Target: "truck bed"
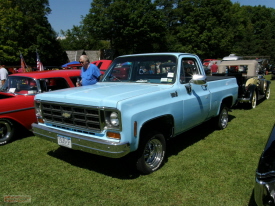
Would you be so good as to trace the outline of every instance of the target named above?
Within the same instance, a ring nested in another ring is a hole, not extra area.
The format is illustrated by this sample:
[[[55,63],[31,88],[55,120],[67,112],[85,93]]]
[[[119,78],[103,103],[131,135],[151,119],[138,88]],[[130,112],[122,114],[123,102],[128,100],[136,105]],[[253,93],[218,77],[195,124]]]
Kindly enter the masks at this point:
[[[213,76],[207,76],[207,81],[213,81],[227,79],[232,78],[236,78],[234,76],[230,76],[220,75],[217,75]]]

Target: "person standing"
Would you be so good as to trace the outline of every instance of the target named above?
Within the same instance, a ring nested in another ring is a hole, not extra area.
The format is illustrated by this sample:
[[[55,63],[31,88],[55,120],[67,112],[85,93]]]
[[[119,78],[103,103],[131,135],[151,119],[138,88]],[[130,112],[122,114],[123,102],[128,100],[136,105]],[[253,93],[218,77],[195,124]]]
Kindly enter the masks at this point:
[[[1,85],[0,86],[4,85],[5,82],[8,76],[8,71],[2,66],[4,65],[0,65],[0,75]]]
[[[90,63],[88,56],[84,55],[81,55],[80,58],[79,62],[82,66],[81,71],[81,81],[76,83],[76,85],[77,87],[82,86],[92,85],[98,82],[100,79],[101,74],[99,68],[95,65]]]
[[[214,74],[218,72],[218,69],[217,62],[214,62],[212,66],[211,64],[210,70],[211,68],[211,73]]]

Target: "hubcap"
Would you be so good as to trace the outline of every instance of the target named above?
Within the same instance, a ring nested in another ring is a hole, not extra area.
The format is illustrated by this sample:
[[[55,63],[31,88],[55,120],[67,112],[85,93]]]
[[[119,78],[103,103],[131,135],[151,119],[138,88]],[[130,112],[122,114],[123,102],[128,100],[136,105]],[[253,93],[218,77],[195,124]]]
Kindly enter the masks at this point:
[[[4,127],[0,127],[0,136],[2,139],[5,132],[4,131]]]
[[[225,128],[227,126],[228,120],[228,114],[226,110],[227,109],[223,109],[221,117],[221,124],[222,128]]]
[[[0,138],[6,138],[10,136],[11,128],[9,124],[5,122],[0,122]]]
[[[256,93],[254,91],[251,104],[253,109],[254,108],[256,107]]]
[[[163,156],[163,150],[161,142],[157,139],[153,139],[153,138],[146,144],[144,152],[144,159],[147,166],[153,168],[158,167],[161,162],[162,162]]]
[[[269,99],[270,95],[270,87],[266,92],[266,99]]]

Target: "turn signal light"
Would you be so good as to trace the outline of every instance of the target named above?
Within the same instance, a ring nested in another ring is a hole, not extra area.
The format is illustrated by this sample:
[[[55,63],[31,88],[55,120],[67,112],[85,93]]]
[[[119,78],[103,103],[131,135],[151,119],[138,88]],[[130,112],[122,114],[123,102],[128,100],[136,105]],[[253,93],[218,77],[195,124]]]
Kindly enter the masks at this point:
[[[37,118],[37,119],[39,123],[43,123],[44,125],[44,120],[41,118]]]
[[[121,138],[119,133],[109,132],[107,132],[107,137],[116,139],[120,140]]]

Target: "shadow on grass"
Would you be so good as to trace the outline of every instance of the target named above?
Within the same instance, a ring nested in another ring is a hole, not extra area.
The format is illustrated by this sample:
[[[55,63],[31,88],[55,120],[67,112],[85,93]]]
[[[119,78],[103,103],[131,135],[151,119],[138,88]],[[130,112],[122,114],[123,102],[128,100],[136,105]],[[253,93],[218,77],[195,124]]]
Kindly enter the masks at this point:
[[[136,172],[134,159],[129,155],[122,158],[117,159],[109,158],[88,153],[76,150],[72,150],[64,147],[59,147],[57,150],[49,151],[48,154],[53,157],[57,158],[77,167],[83,168],[100,173],[116,178],[123,179],[134,179],[140,176],[137,170]],[[167,153],[165,162],[167,162],[168,158],[173,155],[176,155],[183,150],[206,137],[211,133],[215,131],[213,124],[213,119],[206,122],[176,137],[172,139],[167,142]],[[236,117],[229,115],[229,122]]]
[[[257,206],[257,205],[254,199],[254,188],[251,193],[250,199],[248,205],[249,206]]]
[[[15,141],[23,139],[29,137],[34,136],[34,135],[31,131],[26,129],[26,128],[21,125],[19,125],[17,124],[16,128],[15,139],[14,137],[10,143],[14,142]]]
[[[253,110],[248,106],[251,104],[247,103],[239,103],[232,108],[234,111],[234,109],[239,110]],[[261,98],[263,99],[257,100],[257,104],[256,107],[257,107],[265,101],[267,100],[265,98]]]
[[[202,124],[195,127],[190,130],[187,131],[168,141],[167,148],[167,156],[168,158],[173,155],[177,155],[180,152],[198,142],[204,139],[209,135],[215,131],[216,131],[215,124],[216,126],[216,122],[212,122],[215,120],[211,119],[207,121]],[[229,114],[229,123],[236,117]]]
[[[57,149],[47,153],[51,156],[60,159],[70,164],[78,167],[83,168],[100,173],[116,178],[121,179],[134,179],[140,176],[138,172],[134,168],[130,161],[128,156],[121,158],[115,159],[117,158],[110,158],[97,155],[77,150],[73,150],[68,148],[60,147]]]

